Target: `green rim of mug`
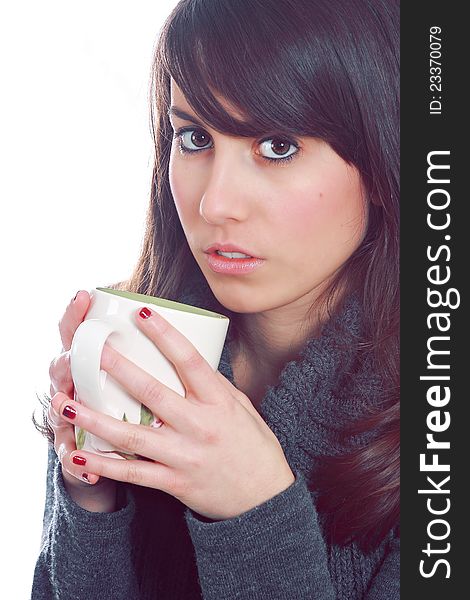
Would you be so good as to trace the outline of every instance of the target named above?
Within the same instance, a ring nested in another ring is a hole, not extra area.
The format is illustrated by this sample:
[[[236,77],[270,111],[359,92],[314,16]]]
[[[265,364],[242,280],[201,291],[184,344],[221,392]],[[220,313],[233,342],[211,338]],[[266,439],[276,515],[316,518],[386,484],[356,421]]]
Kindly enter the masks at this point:
[[[126,298],[132,300],[153,304],[162,307],[181,311],[208,317],[224,319],[229,319],[225,316],[208,310],[177,302],[161,298],[157,298],[152,296],[104,287],[96,287],[97,290]]]

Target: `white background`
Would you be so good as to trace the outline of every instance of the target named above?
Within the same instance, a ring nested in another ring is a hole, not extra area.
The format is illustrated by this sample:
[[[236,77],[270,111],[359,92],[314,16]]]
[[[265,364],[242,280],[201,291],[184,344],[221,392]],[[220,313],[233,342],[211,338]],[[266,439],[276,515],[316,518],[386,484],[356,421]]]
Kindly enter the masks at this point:
[[[0,4],[0,249],[1,263],[0,318],[2,434],[1,501],[2,543],[0,596],[9,600],[29,599],[34,567],[39,551],[45,491],[47,443],[34,428],[30,418],[34,409],[40,418],[37,396],[49,391],[48,367],[61,347],[57,324],[66,306],[78,289],[89,289],[129,277],[139,253],[150,186],[152,144],[149,125],[148,86],[153,48],[161,26],[177,0],[153,0],[125,1],[17,0]]]

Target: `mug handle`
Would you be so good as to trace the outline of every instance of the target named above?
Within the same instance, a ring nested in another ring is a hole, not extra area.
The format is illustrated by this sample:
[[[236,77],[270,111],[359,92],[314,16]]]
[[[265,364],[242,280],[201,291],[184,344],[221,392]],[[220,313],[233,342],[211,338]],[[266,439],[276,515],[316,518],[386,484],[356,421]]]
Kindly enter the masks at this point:
[[[90,397],[98,402],[98,406],[94,407],[98,410],[103,407],[102,394],[103,390],[100,379],[101,365],[101,357],[104,345],[108,337],[116,330],[110,322],[98,319],[89,319],[82,322],[78,327],[73,338],[70,353],[70,365],[72,377],[77,395],[86,405]]]

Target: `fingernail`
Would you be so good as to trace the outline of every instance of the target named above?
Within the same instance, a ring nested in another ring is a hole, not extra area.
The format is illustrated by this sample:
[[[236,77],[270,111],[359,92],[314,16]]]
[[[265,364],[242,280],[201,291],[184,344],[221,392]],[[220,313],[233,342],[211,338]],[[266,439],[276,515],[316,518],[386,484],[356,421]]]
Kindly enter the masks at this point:
[[[82,479],[86,481],[88,483],[90,483],[88,478],[88,474],[87,473],[83,473],[81,477],[82,477]]]
[[[62,412],[63,416],[70,419],[75,419],[77,412],[74,408],[68,405],[66,406],[65,406]]]
[[[86,459],[83,457],[78,455],[76,455],[72,457],[72,462],[77,465],[84,466],[86,463]]]
[[[152,311],[146,307],[145,307],[139,312],[139,316],[143,319],[147,319],[152,315]]]

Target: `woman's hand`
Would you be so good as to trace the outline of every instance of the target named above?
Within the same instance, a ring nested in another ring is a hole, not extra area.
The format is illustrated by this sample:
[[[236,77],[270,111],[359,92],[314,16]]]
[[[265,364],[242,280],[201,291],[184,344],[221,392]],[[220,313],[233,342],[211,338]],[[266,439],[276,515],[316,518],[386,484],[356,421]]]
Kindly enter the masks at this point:
[[[111,512],[115,509],[116,493],[116,482],[87,473],[83,468],[74,464],[70,457],[72,452],[76,450],[74,427],[70,422],[64,419],[55,411],[51,402],[48,411],[47,419],[54,433],[54,447],[62,466],[62,473],[65,487],[73,500],[83,508],[93,512]],[[60,392],[60,398],[74,399],[74,387],[70,369],[70,348],[75,331],[83,320],[89,307],[90,297],[86,291],[80,291],[67,307],[64,314],[59,323],[59,330],[63,346],[61,354],[52,360],[49,371],[51,381],[50,390],[51,398]]]
[[[182,397],[127,359],[106,343],[100,365],[136,399],[144,404],[164,424],[158,428],[123,422],[110,416],[95,412],[59,393],[52,399],[55,410],[67,420],[127,451],[141,455],[151,460],[119,460],[81,451],[71,453],[86,459],[86,471],[112,479],[162,490],[172,495],[199,514],[212,519],[227,519],[241,514],[273,497],[291,485],[295,479],[278,440],[245,395],[234,387],[220,372],[214,370],[182,334],[157,313],[152,312],[149,318],[143,318],[136,313],[137,325],[174,365],[186,389],[186,396]],[[73,408],[76,415],[65,407]]]

